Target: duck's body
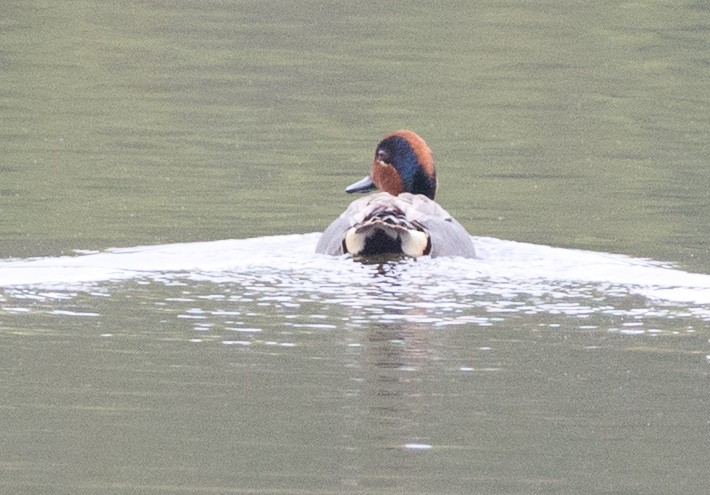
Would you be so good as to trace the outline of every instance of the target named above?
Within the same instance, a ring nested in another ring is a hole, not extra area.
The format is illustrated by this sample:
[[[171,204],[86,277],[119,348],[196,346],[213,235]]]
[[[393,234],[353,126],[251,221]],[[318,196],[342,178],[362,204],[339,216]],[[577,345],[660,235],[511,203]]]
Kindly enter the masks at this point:
[[[316,252],[331,255],[351,254],[360,257],[383,255],[400,255],[416,257],[425,255],[475,257],[475,250],[470,237],[464,228],[434,201],[437,184],[431,151],[421,137],[410,131],[398,131],[386,136],[378,145],[370,176],[346,188],[346,192],[365,192],[377,188],[384,191],[352,202],[346,211],[325,230],[316,246]]]
[[[454,256],[475,257],[474,247],[466,230],[439,205],[425,196],[406,193],[395,196],[385,192],[380,192],[357,200],[351,203],[347,210],[324,231],[316,247],[316,252],[331,255],[340,255],[349,253],[355,256],[366,256],[382,254],[400,254],[413,257],[426,255],[437,256]]]

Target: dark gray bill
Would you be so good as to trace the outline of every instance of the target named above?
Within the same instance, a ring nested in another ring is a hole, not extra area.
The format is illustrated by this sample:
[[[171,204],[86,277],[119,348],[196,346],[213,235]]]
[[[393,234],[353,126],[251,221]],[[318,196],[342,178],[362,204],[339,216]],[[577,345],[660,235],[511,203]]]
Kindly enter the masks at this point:
[[[362,193],[371,191],[377,188],[372,179],[369,175],[357,182],[349,186],[344,190],[348,193]]]

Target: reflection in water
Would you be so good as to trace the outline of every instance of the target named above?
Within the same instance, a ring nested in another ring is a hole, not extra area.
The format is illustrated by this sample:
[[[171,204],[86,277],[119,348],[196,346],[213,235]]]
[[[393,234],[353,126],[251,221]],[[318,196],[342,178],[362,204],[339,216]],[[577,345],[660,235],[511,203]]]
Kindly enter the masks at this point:
[[[362,339],[353,346],[348,367],[351,371],[352,386],[349,390],[352,398],[354,444],[363,447],[398,451],[414,445],[419,446],[429,445],[430,441],[426,424],[427,418],[421,411],[427,408],[427,391],[422,389],[422,374],[432,371],[429,364],[432,357],[431,326],[411,320],[427,319],[427,310],[416,305],[423,299],[415,293],[404,292],[399,274],[411,261],[373,264],[368,285],[360,295],[365,304],[341,306],[341,312],[352,321],[366,321],[370,317],[378,320],[362,326]],[[348,477],[343,483],[354,486],[367,486],[378,473],[390,473],[393,468],[402,473],[410,472],[414,467],[406,457],[383,455],[368,457],[357,455],[345,467]],[[378,299],[388,301],[381,305],[366,304]],[[385,480],[385,485],[391,484],[394,480]]]
[[[354,399],[351,407],[353,411],[354,444],[380,450],[382,454],[375,456],[353,456],[352,462],[345,466],[349,478],[344,482],[349,485],[366,486],[381,472],[390,479],[392,470],[403,474],[416,472],[416,465],[411,458],[395,453],[405,450],[425,450],[432,447],[428,410],[430,406],[431,391],[422,376],[436,371],[429,363],[433,359],[432,330],[430,325],[412,323],[403,318],[393,319],[389,322],[374,324],[365,330],[364,341],[356,347],[359,352],[352,359],[351,366],[353,386],[350,390]],[[422,308],[385,308],[383,316],[400,316],[404,313],[424,313]],[[385,485],[396,484],[393,479],[385,480]]]

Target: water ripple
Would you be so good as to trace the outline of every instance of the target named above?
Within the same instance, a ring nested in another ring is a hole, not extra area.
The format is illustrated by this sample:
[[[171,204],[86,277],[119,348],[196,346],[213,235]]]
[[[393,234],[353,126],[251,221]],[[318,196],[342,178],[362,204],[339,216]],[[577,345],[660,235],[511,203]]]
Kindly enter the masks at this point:
[[[383,264],[367,264],[312,254],[319,234],[309,234],[248,239],[111,249],[104,252],[57,257],[0,261],[0,309],[6,314],[32,312],[41,301],[61,302],[79,297],[100,300],[131,286],[133,291],[159,286],[172,291],[153,303],[206,331],[212,327],[199,321],[221,319],[222,325],[252,335],[260,329],[250,322],[266,311],[280,310],[292,328],[318,330],[334,329],[343,320],[354,326],[403,322],[441,327],[466,324],[486,327],[511,318],[522,318],[530,324],[540,317],[584,320],[594,316],[610,319],[607,326],[627,335],[653,327],[633,324],[640,321],[683,319],[710,321],[710,275],[684,272],[667,263],[612,254],[559,248],[478,237],[474,239],[481,257],[475,260],[452,258],[405,260]],[[50,305],[48,312],[69,317],[97,317],[92,304],[85,308],[58,308]],[[612,319],[620,317],[629,320],[615,326]],[[540,324],[555,325],[554,320]]]

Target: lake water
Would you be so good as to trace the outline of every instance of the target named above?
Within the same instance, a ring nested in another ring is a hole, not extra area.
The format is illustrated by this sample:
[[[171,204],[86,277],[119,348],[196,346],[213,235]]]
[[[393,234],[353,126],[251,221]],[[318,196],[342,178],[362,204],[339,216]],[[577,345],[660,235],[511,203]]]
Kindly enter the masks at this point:
[[[701,2],[405,2],[396,4],[299,2],[9,2],[0,7],[0,147],[0,493],[472,494],[477,493],[705,494],[710,483],[710,200],[710,69],[709,54],[710,9]],[[367,172],[375,145],[384,134],[401,127],[418,131],[434,150],[440,181],[438,201],[474,235],[480,259],[419,259],[376,265],[313,254],[318,235],[352,200],[342,190]]]

